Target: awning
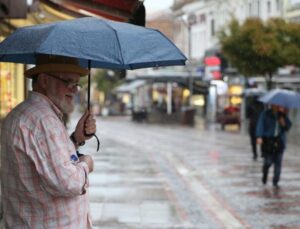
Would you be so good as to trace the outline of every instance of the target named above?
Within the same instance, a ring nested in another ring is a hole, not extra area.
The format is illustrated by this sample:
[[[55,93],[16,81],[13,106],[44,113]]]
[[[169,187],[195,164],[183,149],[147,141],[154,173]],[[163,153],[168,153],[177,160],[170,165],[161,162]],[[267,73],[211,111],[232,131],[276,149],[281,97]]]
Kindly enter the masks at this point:
[[[132,17],[135,12],[143,2],[138,0],[39,0],[42,2],[61,11],[65,11],[65,13],[69,14],[73,14],[76,18],[76,13],[78,18],[80,16],[88,16],[101,17],[113,20],[120,21],[129,21]]]
[[[139,25],[144,25],[145,21],[145,9],[142,1],[136,0],[38,0],[32,0],[36,2],[35,9],[28,13],[26,18],[22,19],[4,18],[0,23],[2,27],[0,35],[6,37],[17,28],[25,26],[40,24],[70,19],[87,16],[99,17],[119,21],[124,21]]]
[[[189,80],[191,76],[194,80],[202,80],[203,76],[201,73],[197,73],[179,72],[160,72],[158,71],[154,73],[137,74],[134,76],[138,79],[147,79],[152,81],[153,82],[184,82]]]
[[[208,89],[209,85],[207,81],[203,81],[203,76],[201,73],[193,72],[195,73],[179,72],[155,72],[157,73],[149,74],[141,74],[135,75],[136,79],[142,79],[152,83],[163,83],[172,82],[176,83],[180,86],[185,88],[189,88],[190,86],[190,81],[192,78],[193,86],[193,94],[208,94]]]
[[[125,83],[119,86],[114,89],[114,92],[119,93],[130,93],[134,91],[136,89],[145,85],[146,83],[146,81],[144,80],[135,80],[128,83]]]

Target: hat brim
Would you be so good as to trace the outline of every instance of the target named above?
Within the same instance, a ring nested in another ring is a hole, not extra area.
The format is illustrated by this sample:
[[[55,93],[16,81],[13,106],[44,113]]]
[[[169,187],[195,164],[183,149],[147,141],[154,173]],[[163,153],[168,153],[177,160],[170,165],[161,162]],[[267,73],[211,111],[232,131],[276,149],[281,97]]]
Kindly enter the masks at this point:
[[[26,71],[25,70],[25,75],[27,78],[31,78],[35,75],[42,73],[53,72],[58,72],[75,73],[80,75],[80,77],[82,77],[88,75],[89,72],[88,69],[81,67],[77,65],[69,64],[56,64],[50,63],[52,64],[46,64],[38,65]]]

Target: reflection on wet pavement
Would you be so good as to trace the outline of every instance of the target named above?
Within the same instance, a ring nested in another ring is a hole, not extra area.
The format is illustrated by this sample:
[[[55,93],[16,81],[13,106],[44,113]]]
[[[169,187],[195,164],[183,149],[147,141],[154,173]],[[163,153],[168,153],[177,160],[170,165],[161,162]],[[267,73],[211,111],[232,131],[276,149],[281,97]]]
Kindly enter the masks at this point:
[[[220,132],[216,130],[202,130],[179,126],[170,126],[148,125],[144,123],[137,124],[123,118],[98,119],[98,134],[103,142],[101,152],[93,153],[95,160],[95,170],[90,176],[91,215],[96,228],[157,228],[161,229],[172,228],[188,229],[249,228],[261,229],[270,228],[300,228],[300,159],[297,145],[290,144],[285,154],[281,180],[279,189],[273,188],[271,183],[273,168],[271,168],[267,185],[261,185],[261,171],[262,159],[252,161],[248,136],[233,132]],[[85,150],[94,149],[93,145],[86,144]]]

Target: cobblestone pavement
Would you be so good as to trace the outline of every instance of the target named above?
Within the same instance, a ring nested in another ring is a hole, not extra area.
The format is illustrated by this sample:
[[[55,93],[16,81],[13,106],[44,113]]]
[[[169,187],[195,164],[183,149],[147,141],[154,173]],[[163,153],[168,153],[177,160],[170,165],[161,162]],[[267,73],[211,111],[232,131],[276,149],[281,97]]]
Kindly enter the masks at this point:
[[[91,213],[95,228],[150,228],[211,229],[226,228],[230,229],[239,228],[248,228],[263,229],[267,228],[282,229],[300,228],[300,160],[297,144],[289,144],[284,157],[282,175],[279,189],[274,189],[271,184],[272,172],[269,178],[269,183],[265,186],[261,184],[261,158],[257,161],[252,160],[249,141],[247,136],[236,131],[221,131],[217,128],[205,129],[180,126],[157,125],[142,123],[134,123],[127,117],[97,118],[97,134],[101,141],[101,152],[95,153],[96,143],[93,138],[82,148],[82,152],[91,152],[95,160],[95,170],[90,176]],[[79,118],[78,114],[74,113],[73,118]],[[75,125],[72,121],[70,126]]]

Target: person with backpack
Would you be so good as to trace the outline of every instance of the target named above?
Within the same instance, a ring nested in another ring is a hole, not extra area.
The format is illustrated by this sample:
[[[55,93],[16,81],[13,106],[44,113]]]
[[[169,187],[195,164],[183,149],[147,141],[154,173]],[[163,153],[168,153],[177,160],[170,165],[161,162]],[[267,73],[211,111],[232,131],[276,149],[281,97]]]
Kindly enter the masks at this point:
[[[275,105],[271,105],[271,107],[263,111],[260,116],[258,122],[256,130],[257,143],[261,145],[261,149],[264,157],[262,172],[263,174],[262,179],[262,183],[265,184],[267,183],[269,169],[273,163],[274,165],[273,186],[278,188],[278,183],[280,179],[282,162],[284,151],[286,147],[286,135],[287,131],[291,128],[292,124],[288,116],[288,109],[281,106]]]

